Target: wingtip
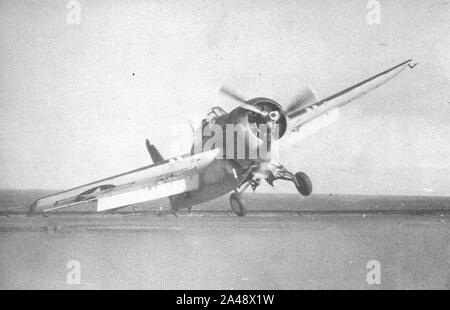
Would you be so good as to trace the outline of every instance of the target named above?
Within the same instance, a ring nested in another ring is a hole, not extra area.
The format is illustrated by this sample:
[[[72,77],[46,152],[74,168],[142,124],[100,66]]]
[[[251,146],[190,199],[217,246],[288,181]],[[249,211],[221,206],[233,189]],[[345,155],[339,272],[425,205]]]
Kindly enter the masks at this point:
[[[416,67],[419,63],[420,62],[417,62],[413,63],[409,63],[408,66],[411,70],[412,69]]]
[[[414,60],[413,59],[409,59],[405,61],[400,65],[408,65],[408,67],[412,69],[418,65],[420,63],[418,62],[414,62]]]

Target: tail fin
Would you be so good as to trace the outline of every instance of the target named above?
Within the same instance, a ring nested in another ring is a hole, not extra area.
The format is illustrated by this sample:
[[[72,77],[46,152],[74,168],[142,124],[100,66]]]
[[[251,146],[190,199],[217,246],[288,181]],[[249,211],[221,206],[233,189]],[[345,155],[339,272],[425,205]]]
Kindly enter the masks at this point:
[[[155,146],[150,143],[148,139],[146,139],[146,146],[150,156],[151,156],[153,162],[156,163],[163,161],[164,161],[164,159]]]

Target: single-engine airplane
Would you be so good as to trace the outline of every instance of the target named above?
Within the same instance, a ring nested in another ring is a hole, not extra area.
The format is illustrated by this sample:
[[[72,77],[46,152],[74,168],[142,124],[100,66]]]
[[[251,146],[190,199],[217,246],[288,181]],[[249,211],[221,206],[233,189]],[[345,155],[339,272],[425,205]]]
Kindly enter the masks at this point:
[[[312,184],[309,177],[303,172],[291,173],[273,156],[272,144],[293,132],[301,132],[304,126],[340,108],[390,80],[404,70],[415,66],[410,59],[321,100],[318,99],[310,87],[304,87],[290,103],[282,104],[268,98],[259,97],[247,100],[227,88],[222,87],[220,92],[238,102],[239,106],[228,113],[219,107],[213,107],[194,136],[196,141],[189,153],[175,158],[164,159],[156,147],[147,140],[146,145],[153,164],[38,199],[30,206],[30,212],[47,212],[89,204],[98,212],[112,210],[139,203],[166,197],[170,200],[171,212],[175,214],[179,209],[186,208],[191,209],[194,205],[217,198],[230,192],[230,204],[233,211],[239,216],[243,216],[247,213],[242,194],[250,185],[254,191],[263,179],[272,185],[275,180],[284,180],[293,182],[299,193],[304,196],[309,196],[312,192]],[[239,150],[234,149],[240,142],[227,143],[229,138],[225,133],[231,124],[236,130],[232,131],[232,136],[243,134],[244,151],[238,156]],[[213,127],[222,131],[225,144],[211,143],[205,137],[219,137],[216,130],[211,136]],[[259,149],[264,145],[265,153]]]

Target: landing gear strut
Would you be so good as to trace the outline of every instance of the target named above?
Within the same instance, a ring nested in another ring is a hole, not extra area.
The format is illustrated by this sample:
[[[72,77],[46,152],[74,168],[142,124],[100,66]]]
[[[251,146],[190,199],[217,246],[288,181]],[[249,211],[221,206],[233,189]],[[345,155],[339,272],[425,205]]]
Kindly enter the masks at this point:
[[[283,166],[280,164],[275,166],[272,171],[272,175],[266,179],[269,184],[273,186],[273,182],[278,179],[280,179],[293,182],[295,186],[299,193],[303,196],[309,196],[312,192],[312,183],[309,177],[305,173],[301,172],[297,172],[295,175],[289,171]]]

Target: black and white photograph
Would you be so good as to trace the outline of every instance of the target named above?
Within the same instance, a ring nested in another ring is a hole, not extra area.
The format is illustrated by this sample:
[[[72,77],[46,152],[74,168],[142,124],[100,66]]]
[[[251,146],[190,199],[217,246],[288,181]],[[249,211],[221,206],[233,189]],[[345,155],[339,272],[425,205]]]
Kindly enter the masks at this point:
[[[274,305],[283,298],[275,292],[309,290],[450,290],[450,1],[446,0],[83,0],[0,0],[0,290],[141,290],[176,291],[166,305],[194,305],[205,308],[217,305]]]

